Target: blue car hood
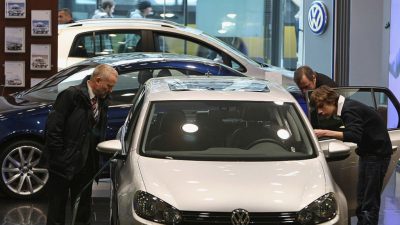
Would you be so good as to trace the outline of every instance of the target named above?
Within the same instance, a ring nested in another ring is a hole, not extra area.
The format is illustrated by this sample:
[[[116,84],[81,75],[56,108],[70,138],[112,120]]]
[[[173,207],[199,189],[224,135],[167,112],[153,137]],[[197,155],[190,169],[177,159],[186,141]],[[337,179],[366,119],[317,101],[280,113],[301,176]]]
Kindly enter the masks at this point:
[[[5,97],[0,97],[0,114],[9,113],[7,112],[12,112],[29,109],[31,108],[35,108],[39,106],[43,106],[51,104],[53,102],[45,102],[31,101],[24,99],[17,99],[12,96],[9,96]]]

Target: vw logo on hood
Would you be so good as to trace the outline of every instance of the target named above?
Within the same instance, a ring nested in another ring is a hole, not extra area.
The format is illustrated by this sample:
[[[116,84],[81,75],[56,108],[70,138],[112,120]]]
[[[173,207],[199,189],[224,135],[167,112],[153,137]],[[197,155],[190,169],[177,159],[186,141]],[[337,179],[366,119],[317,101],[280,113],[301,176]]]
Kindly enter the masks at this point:
[[[314,1],[310,7],[309,11],[308,12],[308,23],[311,30],[314,34],[321,35],[325,30],[327,26],[328,17],[327,15],[327,11],[325,6],[322,2],[318,1]]]
[[[250,223],[250,219],[248,211],[247,211],[243,209],[236,209],[232,211],[231,221],[233,225],[248,225]]]

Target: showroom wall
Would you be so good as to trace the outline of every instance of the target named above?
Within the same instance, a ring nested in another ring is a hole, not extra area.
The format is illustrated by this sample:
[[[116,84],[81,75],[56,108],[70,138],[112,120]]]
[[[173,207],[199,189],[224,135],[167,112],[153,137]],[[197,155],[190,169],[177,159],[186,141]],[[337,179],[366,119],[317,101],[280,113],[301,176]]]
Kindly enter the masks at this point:
[[[57,26],[58,22],[57,18],[58,14],[57,8],[58,2],[54,0],[44,0],[38,1],[20,0],[16,1],[6,0],[0,0],[0,30],[4,32],[0,36],[0,66],[0,89],[1,95],[12,93],[26,89],[57,72]]]
[[[349,85],[357,85],[388,86],[389,42],[390,32],[390,28],[385,28],[386,23],[390,20],[390,4],[391,0],[375,1],[377,0],[351,0],[350,19],[350,49],[349,72]]]
[[[303,58],[304,60],[304,64],[311,66],[315,70],[319,72],[327,75],[333,78],[333,67],[334,33],[334,9],[332,0],[323,0],[319,2],[324,3],[327,13],[326,17],[327,21],[326,28],[324,32],[320,34],[313,33],[309,26],[308,21],[309,10],[311,6],[314,2],[314,0],[304,0],[304,8],[303,12],[304,24],[304,54]]]

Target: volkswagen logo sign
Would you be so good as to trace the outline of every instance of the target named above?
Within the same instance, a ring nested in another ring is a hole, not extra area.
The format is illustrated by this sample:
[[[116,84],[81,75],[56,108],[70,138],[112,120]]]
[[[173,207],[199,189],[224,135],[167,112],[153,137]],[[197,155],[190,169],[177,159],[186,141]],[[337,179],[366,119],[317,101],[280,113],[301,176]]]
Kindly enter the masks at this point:
[[[232,211],[231,221],[233,225],[248,225],[250,223],[250,219],[248,211],[247,211],[243,209],[236,209]]]
[[[311,6],[308,12],[308,23],[311,30],[314,34],[319,35],[323,34],[327,26],[328,18],[327,11],[325,6],[322,2],[318,1],[314,1],[311,5]]]

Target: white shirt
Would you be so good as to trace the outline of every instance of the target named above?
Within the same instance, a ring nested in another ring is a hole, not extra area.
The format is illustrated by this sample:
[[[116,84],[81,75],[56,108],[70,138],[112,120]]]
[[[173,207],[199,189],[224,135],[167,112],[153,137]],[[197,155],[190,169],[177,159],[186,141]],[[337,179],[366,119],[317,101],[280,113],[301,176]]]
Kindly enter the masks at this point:
[[[87,84],[89,96],[90,100],[94,98],[95,96],[96,98],[95,94],[94,94],[92,89],[88,82],[90,81],[87,81]]]
[[[337,112],[337,116],[341,116],[341,114],[345,100],[345,97],[341,95],[340,94],[338,101]]]

